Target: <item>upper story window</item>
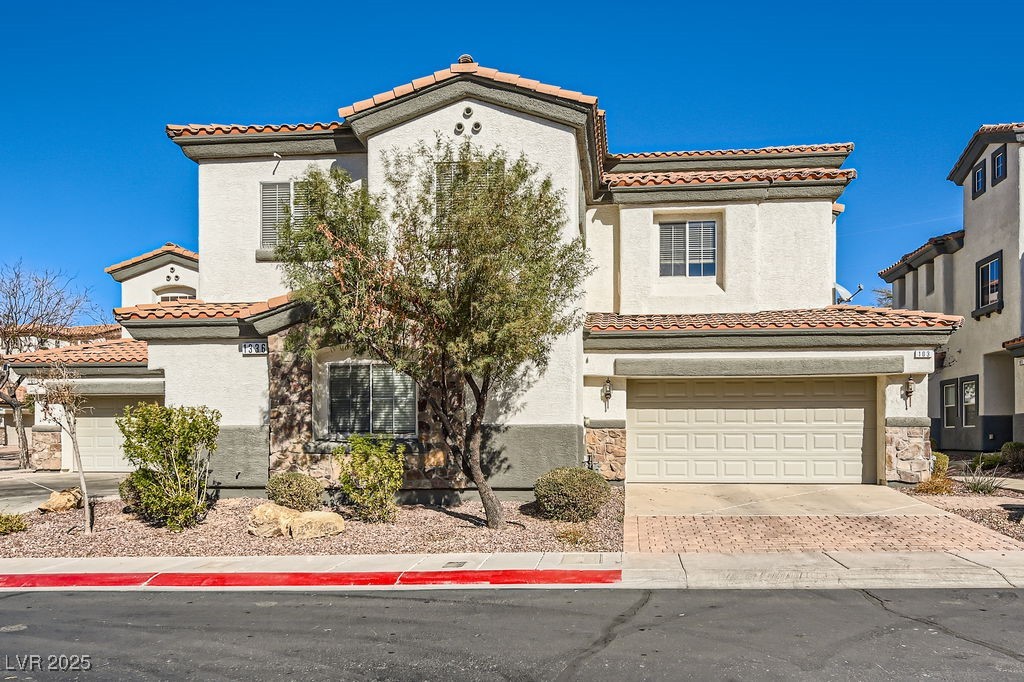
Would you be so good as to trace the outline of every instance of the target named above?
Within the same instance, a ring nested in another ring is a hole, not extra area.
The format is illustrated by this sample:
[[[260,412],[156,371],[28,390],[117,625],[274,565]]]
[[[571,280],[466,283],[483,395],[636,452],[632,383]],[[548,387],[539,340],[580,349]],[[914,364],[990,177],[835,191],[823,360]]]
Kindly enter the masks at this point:
[[[298,181],[270,182],[261,183],[261,248],[272,249],[277,246],[279,238],[279,230],[284,221],[289,209],[294,220],[302,220],[305,216],[305,208],[301,200],[301,189],[302,183]]]
[[[975,199],[983,194],[986,189],[986,164],[984,159],[972,169],[972,199]]]
[[[1003,306],[1002,253],[1001,251],[977,262],[976,269],[976,283],[977,289],[976,308],[971,315],[976,319],[983,315],[1001,311]]]
[[[337,363],[329,365],[329,430],[331,436],[335,437],[352,434],[414,435],[417,430],[417,403],[415,385],[411,378],[397,372],[388,364],[355,363]]]
[[[713,220],[660,223],[660,244],[659,255],[661,276],[715,277],[717,268],[717,223]]]
[[[1007,174],[1007,149],[1005,144],[993,152],[991,156],[992,166],[992,186],[996,185],[1006,178]]]

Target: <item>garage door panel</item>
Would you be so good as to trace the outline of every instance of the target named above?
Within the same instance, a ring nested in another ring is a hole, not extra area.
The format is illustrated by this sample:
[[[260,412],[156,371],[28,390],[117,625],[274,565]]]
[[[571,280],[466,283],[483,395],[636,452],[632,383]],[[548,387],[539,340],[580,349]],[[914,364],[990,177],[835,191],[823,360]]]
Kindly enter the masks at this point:
[[[627,481],[696,481],[863,482],[865,459],[874,469],[874,380],[850,378],[755,380],[671,380],[630,382],[627,391]],[[646,387],[642,394],[634,391],[634,384]]]
[[[123,457],[123,438],[114,420],[124,414],[125,406],[133,406],[140,402],[163,402],[162,396],[123,396],[121,397],[91,397],[87,404],[87,411],[78,421],[78,437],[83,469],[88,472],[110,471],[115,472],[130,471],[134,467]],[[72,447],[65,437],[62,445],[66,453],[62,465],[68,468],[73,468]]]

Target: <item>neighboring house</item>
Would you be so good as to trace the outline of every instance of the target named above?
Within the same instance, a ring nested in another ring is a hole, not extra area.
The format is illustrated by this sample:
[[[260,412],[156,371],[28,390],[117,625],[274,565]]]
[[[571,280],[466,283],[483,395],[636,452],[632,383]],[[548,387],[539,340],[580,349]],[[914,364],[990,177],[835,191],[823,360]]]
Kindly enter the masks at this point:
[[[0,342],[0,364],[6,363],[5,356],[43,349],[61,348],[94,343],[121,337],[122,329],[119,324],[100,324],[96,325],[82,325],[56,329],[26,328],[10,347],[6,349]],[[0,446],[12,446],[17,444],[18,440],[11,409],[0,403]],[[33,447],[33,428],[35,424],[34,410],[28,409],[23,412],[23,420],[30,448]],[[44,453],[37,457],[33,457],[34,463],[41,468],[51,468],[54,464]],[[27,386],[23,384],[18,390],[18,398],[23,401],[28,395]]]
[[[635,482],[731,482],[867,483],[928,478],[927,382],[933,350],[943,345],[962,320],[950,315],[835,305],[837,200],[856,172],[842,167],[853,145],[825,144],[750,149],[612,154],[607,147],[605,116],[594,97],[486,68],[465,57],[447,68],[339,110],[344,121],[285,125],[168,125],[167,135],[198,166],[199,252],[197,300],[155,301],[132,295],[114,313],[132,339],[97,345],[73,358],[88,372],[92,394],[119,406],[149,395],[173,404],[207,405],[223,413],[212,482],[222,489],[260,489],[272,472],[305,471],[327,479],[334,475],[330,451],[351,432],[387,433],[412,443],[405,488],[444,500],[466,485],[458,467],[431,445],[436,435],[409,379],[344,348],[322,349],[313,359],[286,354],[283,335],[304,319],[304,308],[290,299],[273,252],[285,204],[297,209],[293,182],[311,165],[343,168],[374,191],[383,188],[382,151],[430,140],[438,133],[524,153],[566,193],[566,239],[584,234],[595,266],[581,304],[589,312],[584,328],[557,341],[546,374],[527,377],[489,410],[489,472],[498,490],[529,490],[538,475],[555,466],[589,464],[610,477]],[[40,366],[54,357],[41,354],[21,360]]]
[[[947,178],[963,188],[963,229],[936,237],[878,274],[893,287],[894,306],[964,316],[965,324],[937,357],[936,370],[930,377],[930,406],[933,436],[941,450],[993,451],[1009,440],[1024,440],[1024,326],[1021,307],[1024,187],[1019,179],[1024,145],[1024,123],[985,125],[976,131]]]

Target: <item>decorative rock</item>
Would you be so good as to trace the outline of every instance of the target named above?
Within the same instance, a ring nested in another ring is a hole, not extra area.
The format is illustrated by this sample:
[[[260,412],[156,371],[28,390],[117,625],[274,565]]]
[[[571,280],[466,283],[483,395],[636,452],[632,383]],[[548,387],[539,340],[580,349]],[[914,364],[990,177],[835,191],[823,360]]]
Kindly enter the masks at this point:
[[[344,519],[336,513],[327,511],[309,511],[301,513],[290,520],[289,525],[290,537],[297,540],[332,536],[343,532],[345,527]]]
[[[292,519],[298,516],[302,513],[275,503],[269,502],[255,507],[250,514],[248,532],[259,537],[276,537],[289,535],[289,525]]]
[[[424,468],[429,469],[440,468],[446,466],[446,459],[444,451],[439,448],[435,448],[427,452],[424,458]]]
[[[81,507],[83,497],[81,491],[78,487],[73,487],[57,492],[52,492],[47,501],[42,504],[38,507],[39,511],[43,513],[51,512],[60,513],[67,512]]]

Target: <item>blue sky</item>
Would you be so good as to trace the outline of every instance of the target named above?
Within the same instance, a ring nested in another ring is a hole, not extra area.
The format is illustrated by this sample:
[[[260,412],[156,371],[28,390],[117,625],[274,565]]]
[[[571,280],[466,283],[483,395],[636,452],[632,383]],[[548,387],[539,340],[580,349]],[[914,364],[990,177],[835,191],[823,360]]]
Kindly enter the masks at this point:
[[[8,5],[0,22],[0,63],[4,64],[0,152],[0,262],[22,258],[28,266],[63,268],[91,288],[98,303],[107,311],[118,303],[119,287],[102,272],[105,266],[170,241],[196,248],[196,168],[163,134],[166,123],[213,122],[274,123],[334,120],[337,108],[443,67],[467,51],[483,64],[598,96],[608,113],[610,149],[619,152],[852,141],[858,145],[848,164],[861,174],[841,200],[848,206],[839,229],[839,281],[848,287],[881,285],[874,273],[929,237],[961,226],[960,192],[945,177],[973,131],[981,124],[1024,120],[1024,91],[1014,81],[1020,2],[673,3],[653,10],[648,3],[361,3],[118,4],[98,2]]]

